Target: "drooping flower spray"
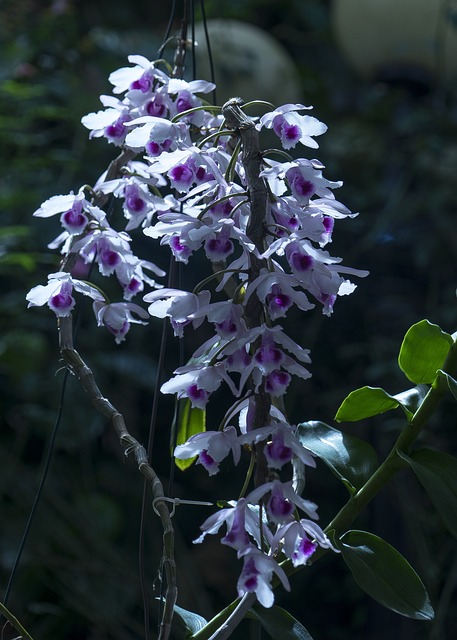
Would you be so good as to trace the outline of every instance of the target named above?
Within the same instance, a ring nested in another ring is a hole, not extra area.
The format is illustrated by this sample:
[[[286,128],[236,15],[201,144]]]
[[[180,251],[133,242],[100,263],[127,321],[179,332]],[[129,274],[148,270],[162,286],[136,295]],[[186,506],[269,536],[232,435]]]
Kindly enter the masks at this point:
[[[272,579],[275,574],[287,589],[289,581],[279,563],[288,558],[294,567],[306,564],[318,546],[332,549],[332,543],[317,524],[317,506],[301,496],[300,473],[293,473],[304,465],[315,466],[313,457],[296,436],[296,428],[288,419],[284,399],[293,375],[305,380],[309,377],[310,352],[289,337],[283,325],[292,306],[306,312],[317,307],[330,316],[338,296],[351,293],[355,287],[345,276],[363,276],[367,273],[342,266],[340,258],[332,257],[325,248],[331,241],[335,221],[354,216],[332,193],[342,184],[324,178],[322,162],[313,158],[294,158],[288,154],[300,144],[314,151],[318,146],[315,138],[326,131],[326,125],[307,113],[312,107],[292,103],[278,107],[259,102],[249,105],[249,112],[258,109],[262,115],[250,118],[240,98],[231,100],[222,107],[211,107],[203,99],[215,86],[201,79],[190,82],[175,78],[142,56],[129,56],[130,66],[110,74],[115,96],[101,96],[104,109],[81,120],[93,137],[101,137],[123,150],[122,163],[116,165],[117,172],[104,174],[92,188],[82,188],[79,193],[49,198],[34,214],[39,217],[59,215],[64,231],[50,244],[64,255],[60,272],[51,274],[47,285],[32,288],[27,297],[30,306],[47,304],[60,319],[68,317],[75,305],[74,292],[92,297],[96,322],[114,334],[117,343],[123,341],[132,323],[144,324],[149,316],[169,319],[177,337],[206,322],[213,334],[162,387],[162,392],[187,401],[194,410],[204,411],[215,390],[225,387],[226,415],[219,429],[196,434],[175,448],[176,459],[196,458],[211,477],[229,455],[236,465],[243,455],[251,456],[250,475],[240,497],[210,516],[202,525],[202,535],[195,542],[226,527],[221,543],[232,547],[244,565],[238,581],[238,595],[254,594],[262,605],[269,608],[274,602]],[[176,261],[187,264],[198,250],[205,254],[210,266],[207,276],[190,291],[166,287],[155,279],[166,275],[154,263],[136,256],[131,249],[131,234],[141,232],[151,240],[150,256],[154,254],[154,241],[169,247]],[[109,195],[121,201],[125,227],[117,231],[102,205]],[[71,273],[76,263],[97,264],[96,283],[85,282]],[[122,300],[112,303],[103,292],[101,277],[116,277]],[[265,129],[274,131],[282,148],[263,152],[261,142]],[[140,298],[147,303],[147,311],[135,301]],[[224,290],[229,299],[220,301]]]

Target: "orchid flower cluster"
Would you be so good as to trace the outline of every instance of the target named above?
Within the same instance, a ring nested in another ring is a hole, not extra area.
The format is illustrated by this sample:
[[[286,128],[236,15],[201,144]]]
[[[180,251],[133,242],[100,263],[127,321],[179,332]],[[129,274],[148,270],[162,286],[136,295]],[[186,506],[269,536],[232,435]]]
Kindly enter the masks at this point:
[[[316,159],[294,158],[287,153],[299,144],[312,149],[319,147],[315,139],[328,128],[315,117],[302,113],[312,108],[299,104],[285,104],[249,121],[258,136],[271,129],[279,140],[283,150],[270,150],[260,155],[258,178],[266,195],[263,218],[253,234],[252,204],[254,191],[246,167],[245,149],[220,107],[209,106],[199,95],[213,91],[214,84],[201,80],[187,81],[173,77],[142,56],[129,56],[130,66],[111,73],[114,96],[100,96],[104,109],[81,119],[91,138],[102,137],[129,154],[121,173],[113,178],[105,173],[92,188],[84,187],[76,194],[53,196],[33,214],[45,218],[58,214],[64,230],[49,246],[63,253],[63,268],[27,294],[29,306],[47,305],[60,317],[69,315],[75,306],[74,291],[92,298],[97,323],[113,333],[117,343],[123,341],[132,323],[144,324],[149,316],[169,319],[176,336],[182,336],[187,326],[196,328],[206,321],[214,333],[160,390],[190,402],[195,410],[204,410],[212,394],[223,384],[234,399],[219,429],[200,432],[175,448],[176,459],[196,458],[210,475],[216,474],[222,461],[231,454],[236,465],[246,450],[255,462],[255,487],[207,519],[196,543],[226,527],[222,543],[235,549],[244,564],[238,583],[238,596],[253,592],[264,607],[273,605],[272,574],[288,589],[288,579],[280,563],[288,559],[294,566],[305,565],[318,546],[332,548],[330,540],[317,524],[317,506],[301,497],[299,483],[286,474],[295,465],[316,466],[312,455],[300,442],[285,413],[283,398],[293,376],[308,379],[309,351],[290,339],[280,323],[294,306],[305,312],[318,305],[326,316],[332,313],[337,296],[350,294],[356,287],[345,275],[363,276],[367,273],[346,267],[323,248],[331,241],[335,220],[354,216],[332,193],[343,183],[328,181],[323,175],[324,166]],[[130,234],[137,230],[169,247],[176,260],[187,265],[193,254],[203,248],[213,271],[190,292],[161,285],[154,278],[166,275],[158,266],[133,254]],[[117,278],[124,299],[111,303],[100,286],[77,278],[76,272],[94,263],[102,276]],[[115,231],[110,215],[99,206],[108,195],[121,200],[125,227]],[[148,305],[148,310],[131,300],[140,295]],[[229,291],[229,299],[220,299]]]

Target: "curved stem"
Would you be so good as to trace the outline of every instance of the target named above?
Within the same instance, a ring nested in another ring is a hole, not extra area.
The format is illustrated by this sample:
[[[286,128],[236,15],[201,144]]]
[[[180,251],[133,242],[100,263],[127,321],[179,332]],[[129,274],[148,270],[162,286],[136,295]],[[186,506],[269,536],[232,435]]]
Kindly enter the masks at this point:
[[[251,451],[251,455],[249,467],[246,476],[243,486],[240,492],[238,500],[240,500],[245,494],[248,488],[252,475],[254,469],[255,461],[255,455],[253,451]]]
[[[223,136],[232,136],[234,132],[231,130],[229,130],[222,129],[210,134],[198,142],[197,145],[200,149],[201,148],[208,142],[214,138],[215,138]]]
[[[206,213],[212,209],[215,206],[225,201],[227,201],[235,197],[244,196],[248,195],[248,191],[242,191],[238,192],[230,193],[219,198],[213,201],[199,213],[197,219],[201,221]]]
[[[248,273],[247,270],[239,269],[222,269],[215,272],[198,283],[193,289],[192,293],[196,295],[202,288],[208,284],[211,280],[216,279],[220,281],[225,274],[230,273]]]
[[[216,112],[221,111],[221,107],[214,105],[206,104],[200,106],[189,109],[181,112],[177,114],[172,118],[171,122],[174,123],[178,122],[182,118],[186,116],[194,113],[201,110],[212,111]]]

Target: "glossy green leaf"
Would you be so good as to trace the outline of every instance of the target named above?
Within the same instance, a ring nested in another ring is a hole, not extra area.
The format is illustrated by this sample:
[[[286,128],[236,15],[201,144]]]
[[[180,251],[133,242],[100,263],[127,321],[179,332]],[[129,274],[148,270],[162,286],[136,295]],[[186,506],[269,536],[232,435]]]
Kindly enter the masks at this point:
[[[400,553],[384,540],[370,533],[362,531],[349,531],[338,541],[337,545],[357,584],[375,600],[384,606],[404,616],[420,620],[431,620],[434,616],[434,612],[424,585],[419,577],[407,561]]]
[[[349,421],[357,421],[377,415],[400,406],[399,400],[389,394],[383,388],[365,386],[350,393],[342,403],[337,412],[335,418],[338,422]]]
[[[185,640],[192,637],[200,631],[208,624],[207,620],[198,614],[185,609],[175,604],[174,609],[174,614],[171,626],[171,638],[174,640]],[[159,601],[165,602],[163,597],[155,599]]]
[[[274,606],[268,608],[256,607],[249,610],[247,617],[257,620],[273,640],[313,640],[309,633],[302,624],[293,617],[290,613],[278,606]]]
[[[408,414],[412,416],[418,410],[430,388],[428,385],[421,384],[393,396],[399,403],[405,411]]]
[[[371,445],[363,440],[343,433],[322,422],[316,421],[310,421],[299,424],[296,434],[302,445],[324,461],[332,471],[352,492],[362,487],[378,467],[377,454]]]
[[[439,513],[447,529],[457,538],[457,459],[448,454],[427,449],[422,449],[413,452],[410,457],[400,452],[398,454],[409,464],[430,498],[433,504]]]
[[[442,367],[446,357],[453,342],[451,335],[442,331],[438,325],[433,324],[426,320],[422,320],[410,328],[407,332],[402,343],[398,359],[399,367],[411,381],[417,384],[424,383],[430,384],[435,380],[437,372]]]
[[[206,413],[204,409],[192,407],[191,402],[188,398],[178,400],[177,420],[176,445],[185,443],[191,436],[206,431]],[[196,457],[183,460],[175,458],[175,464],[179,469],[184,470],[192,465]]]
[[[198,614],[184,609],[176,605],[175,604],[174,611],[175,615],[183,622],[187,632],[185,637],[189,637],[192,635],[197,633],[207,625],[207,620]]]
[[[440,370],[440,374],[445,377],[449,389],[455,399],[457,400],[457,381],[451,376],[445,372]]]

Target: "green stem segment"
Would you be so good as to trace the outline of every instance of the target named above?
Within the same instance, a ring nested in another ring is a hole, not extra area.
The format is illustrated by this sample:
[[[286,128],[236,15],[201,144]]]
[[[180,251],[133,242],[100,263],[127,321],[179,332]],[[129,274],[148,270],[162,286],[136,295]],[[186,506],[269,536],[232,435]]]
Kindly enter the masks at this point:
[[[33,640],[29,633],[28,633],[14,615],[0,602],[0,611],[3,615],[10,623],[21,635],[24,640]]]

